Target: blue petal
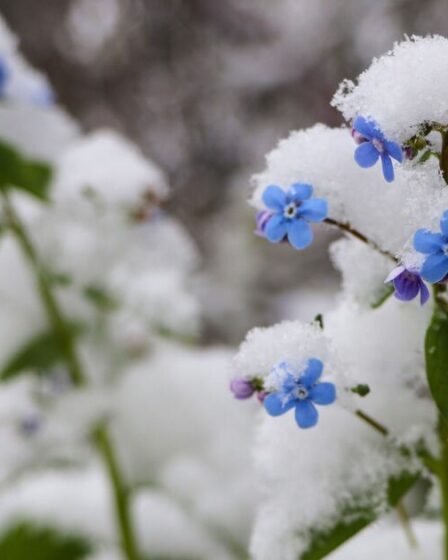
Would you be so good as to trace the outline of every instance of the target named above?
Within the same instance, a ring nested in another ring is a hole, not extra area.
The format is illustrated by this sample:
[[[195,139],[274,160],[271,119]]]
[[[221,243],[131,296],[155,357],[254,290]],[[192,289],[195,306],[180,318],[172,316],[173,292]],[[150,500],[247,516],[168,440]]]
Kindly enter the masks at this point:
[[[388,154],[396,160],[401,163],[402,163],[403,159],[403,152],[401,147],[398,143],[391,141],[387,141],[387,139],[384,143],[385,149]]]
[[[379,153],[372,143],[368,142],[364,142],[356,149],[354,154],[355,160],[361,167],[366,168],[372,167],[377,161],[379,157]]]
[[[387,182],[392,182],[394,179],[394,171],[392,161],[390,157],[385,153],[384,152],[381,156],[382,167],[384,178],[385,178]]]
[[[357,131],[363,136],[368,139],[372,139],[375,128],[373,123],[362,116],[357,116],[353,124],[353,128]]]
[[[423,305],[427,302],[430,296],[430,293],[428,288],[424,282],[421,282],[420,287],[420,304]]]
[[[418,229],[414,235],[413,244],[416,251],[426,254],[430,254],[435,252],[440,251],[444,243],[444,239],[442,235],[438,233],[434,233],[427,229]]]
[[[295,219],[286,223],[287,230],[288,240],[293,247],[299,250],[303,249],[309,246],[313,239],[313,234],[310,227],[307,222],[302,219]]]
[[[310,428],[316,425],[318,421],[318,412],[311,400],[303,400],[296,403],[295,418],[297,423],[299,427],[305,429]]]
[[[321,360],[314,358],[308,360],[307,366],[300,377],[300,383],[309,388],[313,386],[317,382],[321,375],[323,370],[323,364]]]
[[[263,404],[265,408],[269,415],[273,416],[277,416],[281,415],[285,413],[296,405],[296,401],[293,399],[289,401],[284,405],[281,400],[277,393],[272,393],[265,397]]]
[[[440,252],[429,255],[426,259],[421,270],[421,276],[430,283],[434,283],[438,282],[444,278],[448,273],[448,257],[444,253]]]
[[[412,277],[406,274],[402,275],[394,280],[395,294],[396,298],[402,301],[410,301],[414,299],[418,294],[420,289],[420,278],[416,276]]]
[[[327,217],[328,213],[328,205],[327,201],[323,199],[316,199],[307,200],[303,202],[299,208],[298,215],[303,218],[309,221],[314,222],[319,222],[323,220]]]
[[[445,211],[442,216],[440,223],[440,228],[442,232],[442,234],[446,237],[448,237],[448,211]]]
[[[327,382],[323,382],[325,383],[320,383],[311,389],[309,395],[311,399],[315,404],[322,405],[328,405],[333,403],[336,399],[336,388],[334,384]]]
[[[269,241],[273,243],[277,243],[283,240],[287,232],[286,225],[286,221],[283,215],[275,214],[269,218],[265,226],[264,233],[266,237]]]
[[[290,186],[290,191],[291,199],[294,201],[301,201],[309,199],[312,195],[313,191],[312,185],[303,183],[296,183]]]
[[[267,187],[263,193],[262,198],[264,203],[268,208],[279,211],[282,211],[286,203],[286,194],[280,187],[271,185]]]

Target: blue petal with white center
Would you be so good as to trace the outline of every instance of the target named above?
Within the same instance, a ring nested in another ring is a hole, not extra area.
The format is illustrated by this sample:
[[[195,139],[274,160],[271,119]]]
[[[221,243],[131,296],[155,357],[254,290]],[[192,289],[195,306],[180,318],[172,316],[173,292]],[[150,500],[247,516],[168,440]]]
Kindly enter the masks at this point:
[[[337,398],[335,385],[330,382],[319,382],[323,369],[323,364],[319,359],[311,358],[304,369],[299,372],[288,362],[281,362],[275,366],[265,382],[266,389],[269,393],[264,400],[264,407],[270,416],[279,416],[295,408],[295,419],[298,426],[303,429],[311,428],[318,423],[319,415],[316,405],[331,405]]]
[[[448,276],[448,211],[445,211],[440,222],[441,233],[435,233],[425,229],[419,229],[414,235],[413,243],[415,250],[425,255],[425,259],[421,268],[420,273],[421,277],[431,283],[436,283],[446,279]]]
[[[268,186],[263,193],[262,200],[269,209],[270,215],[264,216],[263,229],[257,228],[257,235],[263,234],[271,243],[278,243],[287,240],[295,249],[302,250],[309,246],[314,238],[309,222],[322,222],[328,215],[328,204],[326,200],[312,197],[314,187],[305,183],[293,183],[286,192],[276,185]]]
[[[400,163],[403,161],[403,152],[401,146],[396,142],[386,139],[383,133],[376,122],[372,119],[358,116],[353,123],[353,130],[356,136],[356,140],[359,145],[355,151],[354,157],[356,162],[363,168],[369,168],[376,164],[379,159],[381,159],[383,174],[387,182],[392,182],[394,179],[394,169],[391,157]]]

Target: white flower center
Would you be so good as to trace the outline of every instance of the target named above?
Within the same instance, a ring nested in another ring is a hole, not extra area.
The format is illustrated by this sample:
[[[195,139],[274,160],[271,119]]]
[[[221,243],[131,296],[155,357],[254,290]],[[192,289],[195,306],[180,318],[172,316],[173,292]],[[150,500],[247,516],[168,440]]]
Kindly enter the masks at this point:
[[[384,145],[382,141],[378,139],[373,139],[372,142],[373,146],[377,149],[378,152],[383,153],[384,151]]]
[[[290,202],[284,209],[284,216],[287,218],[291,219],[295,217],[297,213],[297,206],[294,202]]]
[[[302,385],[297,385],[299,386],[295,389],[294,394],[295,398],[299,399],[300,400],[304,400],[308,398],[309,394],[308,390]]]

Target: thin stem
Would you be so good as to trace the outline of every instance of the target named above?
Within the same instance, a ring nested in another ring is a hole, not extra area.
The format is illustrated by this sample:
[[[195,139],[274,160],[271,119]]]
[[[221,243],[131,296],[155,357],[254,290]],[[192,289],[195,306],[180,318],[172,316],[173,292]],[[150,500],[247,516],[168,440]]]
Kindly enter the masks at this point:
[[[418,542],[412,527],[409,515],[404,505],[403,500],[401,500],[396,504],[395,509],[411,548],[418,548]],[[389,430],[383,425],[361,410],[357,409],[355,413],[358,417],[366,423],[378,433],[384,437],[389,436]]]
[[[440,168],[444,179],[447,184],[448,182],[448,130],[444,129],[440,129],[439,131],[442,137],[442,146],[440,158]]]
[[[341,222],[332,218],[326,218],[323,222],[336,227],[342,231],[351,235],[380,253],[388,258],[392,260],[396,263],[398,262],[395,256],[391,253],[383,249],[376,243],[368,238],[362,233],[352,227],[349,223]]]
[[[446,422],[442,416],[439,417],[439,438],[442,454],[442,467],[439,476],[442,499],[442,511],[445,529],[444,542],[444,559],[448,560],[448,427]]]
[[[93,433],[93,438],[97,448],[101,455],[111,483],[114,496],[117,517],[121,534],[121,545],[124,553],[127,560],[138,560],[139,558],[134,530],[132,524],[129,510],[130,502],[129,500],[130,494],[128,489],[123,482],[116,454],[109,434],[104,426],[99,426]]]
[[[7,224],[15,236],[35,275],[37,286],[55,337],[59,341],[73,385],[77,387],[86,386],[87,379],[78,356],[73,336],[58,302],[53,293],[51,284],[45,271],[40,262],[32,240],[10,201],[7,192],[2,189],[1,194]],[[123,481],[113,444],[105,427],[101,426],[93,430],[93,440],[105,466],[111,485],[114,498],[117,522],[121,536],[121,544],[124,555],[127,560],[139,560],[136,538],[131,520],[130,507],[130,497]]]
[[[411,548],[416,549],[418,548],[418,541],[414,531],[412,527],[410,517],[404,505],[403,500],[400,500],[396,506],[396,510],[398,517],[405,532],[408,541]]]
[[[361,410],[357,409],[355,412],[356,415],[376,431],[382,435],[383,436],[387,436],[389,435],[389,431],[386,427]]]
[[[41,266],[35,249],[31,239],[19,216],[15,211],[6,192],[3,189],[2,193],[4,210],[8,225],[14,234],[23,252],[26,256],[36,276],[37,286],[51,325],[55,335],[60,344],[64,354],[71,379],[74,384],[79,387],[85,385],[86,381],[82,368],[75,349],[72,334],[59,308],[59,306],[52,292],[49,280],[45,272]]]

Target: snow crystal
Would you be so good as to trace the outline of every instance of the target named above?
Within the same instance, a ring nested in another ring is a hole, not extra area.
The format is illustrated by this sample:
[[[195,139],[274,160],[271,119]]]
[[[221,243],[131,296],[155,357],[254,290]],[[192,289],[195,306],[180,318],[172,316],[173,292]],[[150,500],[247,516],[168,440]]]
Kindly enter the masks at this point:
[[[395,141],[402,142],[411,137],[417,130],[418,125],[428,121],[448,125],[448,111],[446,101],[448,97],[448,39],[440,36],[424,37],[417,37],[395,44],[393,50],[373,62],[371,66],[359,76],[357,85],[350,81],[343,81],[332,102],[343,114],[349,122],[358,115],[373,117],[388,138]]]
[[[268,328],[256,328],[250,331],[247,336],[234,360],[234,371],[237,376],[261,377],[266,378],[270,373],[273,367],[281,361],[289,362],[298,368],[304,367],[309,358],[318,358],[326,365],[325,370],[331,371],[331,364],[327,366],[328,361],[332,358],[328,339],[317,324],[304,324],[297,321],[285,321]]]

